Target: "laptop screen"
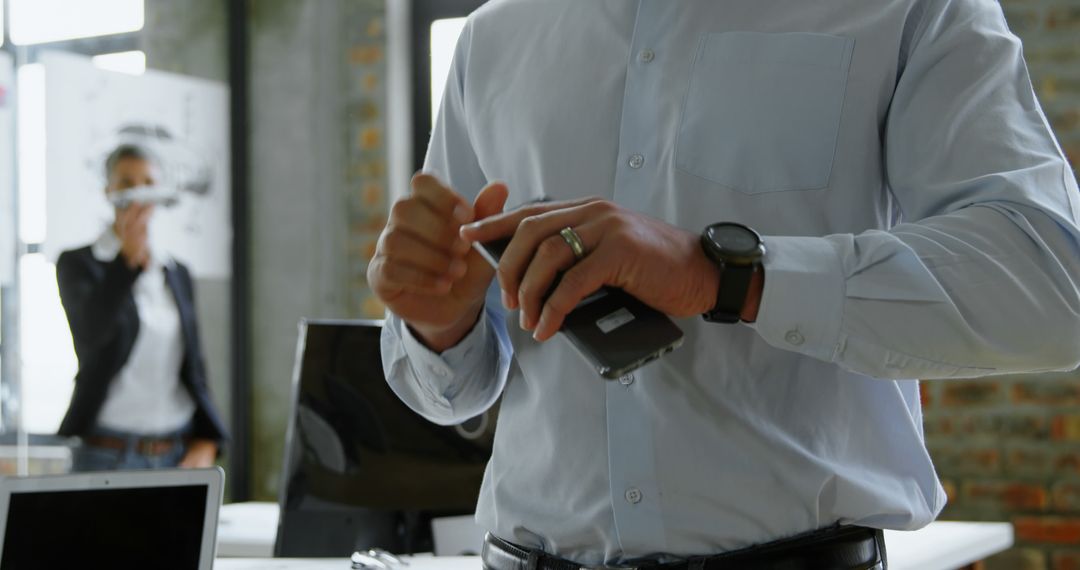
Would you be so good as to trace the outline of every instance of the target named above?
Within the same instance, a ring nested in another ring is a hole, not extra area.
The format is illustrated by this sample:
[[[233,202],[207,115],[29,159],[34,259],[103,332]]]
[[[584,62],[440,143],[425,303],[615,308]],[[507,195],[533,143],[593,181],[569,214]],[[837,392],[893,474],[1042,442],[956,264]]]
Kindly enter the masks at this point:
[[[198,570],[208,490],[205,485],[167,487],[102,489],[70,491],[15,492],[11,494],[0,570],[15,570],[39,568],[152,568],[166,570]]]

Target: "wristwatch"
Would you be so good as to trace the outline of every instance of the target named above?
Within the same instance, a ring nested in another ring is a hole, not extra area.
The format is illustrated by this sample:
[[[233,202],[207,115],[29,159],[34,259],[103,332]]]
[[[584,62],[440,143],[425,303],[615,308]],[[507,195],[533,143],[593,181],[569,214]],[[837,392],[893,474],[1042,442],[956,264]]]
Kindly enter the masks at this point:
[[[746,299],[754,272],[760,269],[766,250],[762,238],[757,232],[744,225],[731,222],[721,222],[707,227],[701,235],[701,244],[707,257],[719,266],[721,277],[715,306],[701,316],[708,322],[735,323],[740,321],[740,315]]]

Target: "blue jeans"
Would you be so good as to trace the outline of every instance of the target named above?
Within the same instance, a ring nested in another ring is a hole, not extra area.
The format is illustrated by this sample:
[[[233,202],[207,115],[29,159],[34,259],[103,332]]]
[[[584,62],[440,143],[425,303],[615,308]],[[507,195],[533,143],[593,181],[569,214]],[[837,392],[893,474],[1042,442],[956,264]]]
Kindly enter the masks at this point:
[[[121,439],[129,442],[124,450],[92,446],[84,443],[74,449],[72,471],[77,472],[157,469],[174,468],[178,466],[187,450],[186,437],[189,430],[184,429],[174,433],[157,436],[163,439],[174,439],[174,444],[168,452],[160,455],[148,455],[139,452],[134,443],[140,437],[147,437],[98,427],[89,435]]]

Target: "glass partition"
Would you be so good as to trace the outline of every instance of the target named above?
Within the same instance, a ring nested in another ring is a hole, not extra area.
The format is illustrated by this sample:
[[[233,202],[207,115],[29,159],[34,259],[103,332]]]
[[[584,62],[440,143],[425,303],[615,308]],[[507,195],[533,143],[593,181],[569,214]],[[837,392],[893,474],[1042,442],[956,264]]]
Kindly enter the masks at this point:
[[[203,1],[178,3],[162,0],[7,0],[7,12],[0,1],[0,28],[7,32],[0,46],[0,135],[11,144],[0,144],[0,175],[11,178],[8,192],[0,179],[0,436],[0,473],[54,472],[69,469],[72,455],[60,453],[75,441],[55,436],[70,404],[79,365],[57,283],[56,266],[59,253],[91,245],[109,229],[116,211],[106,198],[106,158],[119,146],[133,144],[152,153],[154,165],[177,197],[160,217],[158,244],[188,268],[193,279],[195,320],[198,324],[213,399],[225,425],[229,424],[231,350],[230,331],[231,237],[229,123],[225,2]],[[6,62],[13,72],[9,80],[2,73]]]

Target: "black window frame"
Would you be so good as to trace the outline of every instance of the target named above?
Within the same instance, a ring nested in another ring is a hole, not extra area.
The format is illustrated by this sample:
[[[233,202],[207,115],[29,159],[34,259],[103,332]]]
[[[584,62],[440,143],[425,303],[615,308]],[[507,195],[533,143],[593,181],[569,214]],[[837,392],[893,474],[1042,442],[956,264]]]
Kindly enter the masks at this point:
[[[486,0],[413,0],[410,20],[411,40],[411,68],[410,73],[412,90],[413,150],[414,171],[418,171],[422,168],[430,138],[434,118],[431,111],[431,101],[432,89],[430,72],[431,68],[431,27],[434,22],[444,19],[466,17],[486,2]]]

